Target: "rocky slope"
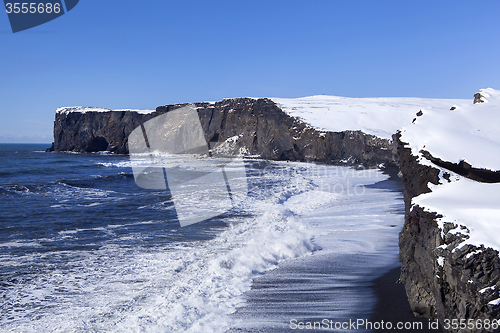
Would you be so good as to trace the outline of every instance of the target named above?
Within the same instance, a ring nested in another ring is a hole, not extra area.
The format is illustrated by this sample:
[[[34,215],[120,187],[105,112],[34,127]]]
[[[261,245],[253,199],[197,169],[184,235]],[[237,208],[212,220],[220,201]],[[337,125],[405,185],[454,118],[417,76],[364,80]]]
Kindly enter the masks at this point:
[[[396,146],[393,141],[353,130],[338,132],[319,131],[297,118],[288,115],[275,103],[269,99],[236,98],[223,100],[215,103],[195,103],[207,142],[220,144],[238,135],[238,152],[243,152],[249,155],[257,155],[264,159],[281,160],[313,161],[331,163],[361,164],[365,166],[376,166],[383,163],[387,166],[397,166]],[[51,151],[91,152],[106,151],[122,154],[128,154],[127,139],[132,130],[152,118],[187,104],[161,106],[150,112],[99,110],[99,112],[83,112],[69,108],[62,108],[57,111],[54,126],[54,141]]]

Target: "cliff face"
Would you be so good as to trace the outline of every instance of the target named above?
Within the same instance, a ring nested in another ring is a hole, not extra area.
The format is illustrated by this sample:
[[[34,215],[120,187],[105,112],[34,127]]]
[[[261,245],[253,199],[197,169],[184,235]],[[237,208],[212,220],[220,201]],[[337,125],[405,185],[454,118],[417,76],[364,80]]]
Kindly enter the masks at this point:
[[[62,112],[56,113],[56,118],[54,122],[54,141],[51,150],[56,151],[89,152],[107,151],[122,154],[127,152],[127,137],[132,131],[144,121],[149,120],[153,115],[127,111],[111,111],[107,112]]]
[[[271,99],[236,98],[213,103],[199,103],[195,104],[207,142],[223,142],[229,138],[239,136],[238,145],[247,154],[273,160],[286,160],[313,161],[331,163],[362,164],[366,166],[375,166],[383,162],[386,166],[397,166],[396,148],[394,142],[357,131],[329,132],[320,132],[298,119],[287,115]],[[97,152],[106,151],[122,154],[128,154],[127,139],[133,129],[152,118],[187,104],[159,106],[154,112],[143,114],[133,111],[83,112],[58,112],[55,118],[53,151]]]
[[[447,332],[500,332],[497,324],[500,314],[500,273],[499,242],[500,188],[500,159],[497,153],[500,145],[498,134],[500,92],[490,88],[478,91],[473,102],[453,106],[448,110],[427,109],[418,113],[412,124],[403,127],[398,133],[397,138],[399,161],[404,183],[405,223],[399,238],[401,270],[401,280],[404,284],[411,307],[415,314],[432,318],[438,318]]]
[[[404,284],[411,307],[415,314],[433,319],[438,318],[444,327],[445,319],[470,319],[491,320],[498,319],[500,315],[500,307],[490,303],[498,298],[496,292],[500,287],[500,260],[498,251],[482,246],[478,247],[470,245],[457,246],[469,237],[463,228],[464,233],[456,232],[456,223],[445,221],[443,231],[438,225],[438,219],[443,217],[437,212],[430,212],[417,205],[412,205],[412,199],[421,194],[430,192],[428,184],[440,184],[439,174],[444,171],[439,166],[434,167],[420,163],[398,136],[398,152],[400,159],[400,168],[403,175],[405,208],[405,223],[399,238],[401,270],[401,280]],[[498,330],[487,330],[474,324],[470,329],[449,329],[450,332],[471,332],[500,331]],[[450,177],[452,171],[445,171],[444,178]],[[471,178],[476,177],[471,173]]]

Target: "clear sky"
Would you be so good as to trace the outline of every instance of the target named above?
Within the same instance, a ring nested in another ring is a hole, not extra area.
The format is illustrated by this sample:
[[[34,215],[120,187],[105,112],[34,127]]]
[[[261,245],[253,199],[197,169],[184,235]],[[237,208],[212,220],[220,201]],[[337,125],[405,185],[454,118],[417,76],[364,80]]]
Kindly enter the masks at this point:
[[[70,12],[55,20],[26,31],[12,34],[6,12],[0,13],[0,142],[52,142],[52,128],[56,108],[62,106],[92,106],[110,108],[153,109],[160,105],[184,102],[212,101],[234,97],[299,97],[321,94],[355,97],[404,97],[471,98],[478,89],[489,87],[500,89],[500,1],[417,1],[351,0],[267,1],[113,0],[80,0],[79,4]]]

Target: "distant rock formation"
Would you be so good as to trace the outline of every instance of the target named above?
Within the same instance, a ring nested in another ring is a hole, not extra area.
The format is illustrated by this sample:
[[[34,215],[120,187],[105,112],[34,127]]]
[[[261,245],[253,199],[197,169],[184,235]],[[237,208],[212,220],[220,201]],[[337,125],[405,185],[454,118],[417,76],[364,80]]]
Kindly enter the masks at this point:
[[[216,142],[220,144],[231,138],[237,136],[239,151],[237,152],[272,160],[311,161],[371,167],[381,165],[397,167],[398,159],[394,142],[358,131],[329,132],[319,131],[300,120],[286,114],[271,99],[234,98],[212,103],[195,103],[207,142]],[[187,105],[178,104],[157,107],[155,112],[141,113],[134,111],[118,111],[80,112],[72,110],[57,112],[54,127],[54,140],[51,151],[94,152],[107,151],[119,154],[128,154],[127,139],[132,130],[146,121],[166,112]]]

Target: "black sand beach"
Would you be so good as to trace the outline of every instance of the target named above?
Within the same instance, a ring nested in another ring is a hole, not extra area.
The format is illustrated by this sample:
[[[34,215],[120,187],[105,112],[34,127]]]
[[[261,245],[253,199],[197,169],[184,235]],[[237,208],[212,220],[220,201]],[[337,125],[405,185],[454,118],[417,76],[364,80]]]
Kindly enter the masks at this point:
[[[398,282],[400,275],[400,267],[396,267],[373,281],[373,287],[377,301],[370,320],[373,322],[381,323],[381,321],[387,322],[391,322],[394,326],[398,323],[422,323],[422,329],[409,330],[405,329],[401,330],[407,332],[413,331],[418,332],[442,332],[442,329],[429,329],[429,321],[427,318],[415,317],[412,312],[409,304],[405,290],[404,285]],[[391,177],[390,178],[370,186],[374,187],[403,192],[404,185],[400,177],[397,176],[398,170],[395,168],[388,168],[383,172]],[[391,329],[384,329],[374,330],[377,332],[393,332],[400,331],[396,328]]]
[[[420,332],[441,333],[442,329],[430,329],[429,326],[430,321],[426,318],[419,317],[415,317],[411,311],[405,291],[404,285],[398,282],[400,275],[400,267],[393,269],[384,275],[374,281],[373,286],[377,300],[377,303],[370,319],[373,323],[378,322],[391,322],[394,327],[393,329],[373,330],[376,332]],[[416,323],[418,322],[422,323],[422,329],[418,328],[414,329],[405,329],[399,330],[395,328],[397,323]]]

